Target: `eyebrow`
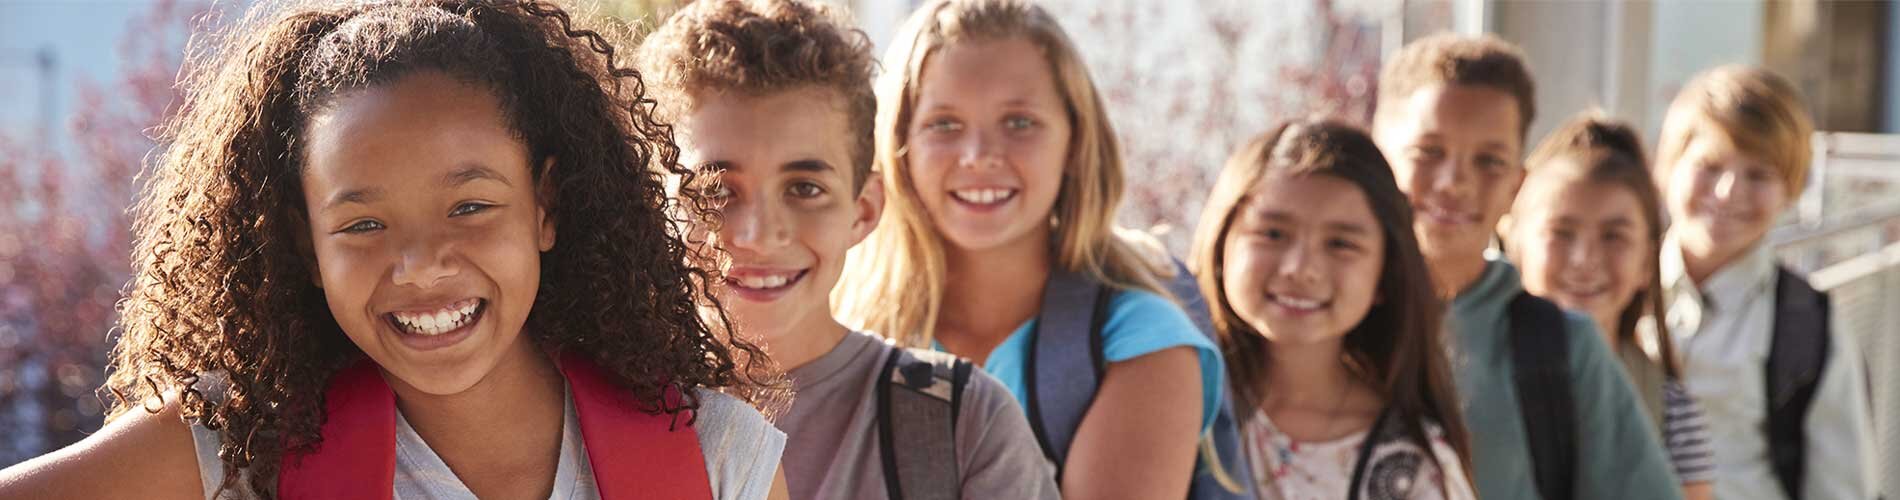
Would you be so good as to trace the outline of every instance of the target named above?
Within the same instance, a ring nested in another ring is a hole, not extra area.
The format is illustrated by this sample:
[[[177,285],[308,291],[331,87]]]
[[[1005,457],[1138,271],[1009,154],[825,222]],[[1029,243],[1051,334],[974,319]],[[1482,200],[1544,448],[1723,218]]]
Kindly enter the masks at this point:
[[[794,172],[822,173],[837,170],[834,166],[829,163],[822,160],[812,159],[804,159],[786,163],[781,167],[781,171]]]
[[[491,180],[512,187],[507,179],[494,170],[480,164],[465,164],[465,165],[443,176],[440,184],[445,187],[457,187],[478,180]]]
[[[1334,221],[1323,224],[1324,228],[1332,232],[1344,233],[1355,235],[1372,233],[1369,229],[1361,224]],[[1292,223],[1298,220],[1284,211],[1257,211],[1258,217],[1267,221]]]
[[[384,195],[384,190],[380,188],[364,188],[343,191],[331,197],[323,206],[323,210],[327,211],[344,204],[367,204],[381,199]]]
[[[444,175],[441,180],[441,185],[445,187],[457,187],[478,180],[491,180],[512,187],[507,179],[494,170],[478,164],[468,164]],[[385,194],[384,188],[370,188],[350,189],[338,193],[330,198],[321,209],[326,211],[345,204],[367,204],[382,200]]]

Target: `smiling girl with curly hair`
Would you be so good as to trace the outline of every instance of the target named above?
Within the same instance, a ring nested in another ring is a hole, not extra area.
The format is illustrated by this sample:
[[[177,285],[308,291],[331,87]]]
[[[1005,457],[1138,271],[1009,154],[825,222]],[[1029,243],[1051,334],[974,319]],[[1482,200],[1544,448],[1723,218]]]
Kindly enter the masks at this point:
[[[755,498],[784,494],[774,475],[784,439],[751,405],[770,405],[782,392],[759,348],[731,336],[712,294],[711,249],[684,238],[679,228],[713,214],[702,192],[667,195],[666,175],[690,176],[636,73],[616,66],[612,45],[553,6],[537,1],[403,0],[261,7],[190,75],[182,114],[165,128],[164,147],[136,209],[134,268],[106,389],[117,396],[106,428],[81,443],[0,472],[0,498],[410,497],[583,498],[638,495]]]

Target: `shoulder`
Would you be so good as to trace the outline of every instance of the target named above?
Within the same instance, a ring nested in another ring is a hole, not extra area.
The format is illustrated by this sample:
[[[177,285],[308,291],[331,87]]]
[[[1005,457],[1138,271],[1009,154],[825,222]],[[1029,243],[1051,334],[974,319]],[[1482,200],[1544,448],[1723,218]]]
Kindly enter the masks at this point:
[[[1183,309],[1167,298],[1151,292],[1139,290],[1120,290],[1110,301],[1103,329],[1107,354],[1111,361],[1120,361],[1172,347],[1189,347],[1216,353],[1214,344],[1192,321]]]
[[[93,435],[77,443],[0,471],[0,499],[35,498],[203,498],[196,449],[190,427],[180,418],[174,397],[171,402],[154,412],[139,408],[129,410]]]
[[[703,388],[696,390],[700,405],[694,416],[694,428],[702,443],[702,448],[710,448],[714,446],[742,446],[757,450],[761,447],[775,444],[782,447],[785,438],[783,433],[779,431],[753,406],[733,396],[713,390]]]
[[[786,441],[786,435],[773,426],[760,412],[749,404],[730,395],[704,388],[695,390],[700,403],[693,425],[698,438],[715,498],[764,498],[771,488]]]

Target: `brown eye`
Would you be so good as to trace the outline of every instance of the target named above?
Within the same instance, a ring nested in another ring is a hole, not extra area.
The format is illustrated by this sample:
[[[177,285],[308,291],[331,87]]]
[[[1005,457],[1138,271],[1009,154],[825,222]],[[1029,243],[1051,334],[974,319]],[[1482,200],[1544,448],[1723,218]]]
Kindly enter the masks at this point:
[[[472,214],[481,212],[493,207],[495,205],[473,202],[468,202],[457,205],[449,214],[452,217]]]
[[[814,183],[808,182],[799,182],[791,185],[788,189],[788,194],[796,198],[800,198],[804,199],[815,198],[824,194],[825,190],[820,186]]]
[[[374,220],[362,220],[345,227],[339,233],[358,234],[384,229],[386,227],[381,223]]]

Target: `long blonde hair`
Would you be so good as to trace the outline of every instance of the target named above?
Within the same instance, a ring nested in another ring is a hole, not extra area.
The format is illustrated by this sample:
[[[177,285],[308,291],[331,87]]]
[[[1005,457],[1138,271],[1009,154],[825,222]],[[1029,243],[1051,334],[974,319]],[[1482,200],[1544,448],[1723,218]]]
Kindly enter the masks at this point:
[[[882,221],[865,242],[850,252],[851,260],[833,293],[834,314],[853,327],[878,332],[908,347],[927,347],[932,344],[946,289],[945,243],[919,200],[907,161],[908,127],[919,94],[922,72],[931,55],[958,42],[1023,38],[1041,47],[1049,62],[1059,93],[1063,95],[1072,130],[1062,182],[1051,216],[1053,262],[1062,269],[1082,272],[1112,287],[1148,291],[1168,296],[1159,281],[1174,274],[1164,249],[1147,234],[1114,226],[1125,182],[1119,145],[1098,92],[1070,38],[1044,9],[1021,0],[937,0],[918,9],[895,38],[885,58],[887,70],[877,83],[878,107],[875,132],[875,163],[889,197]]]

